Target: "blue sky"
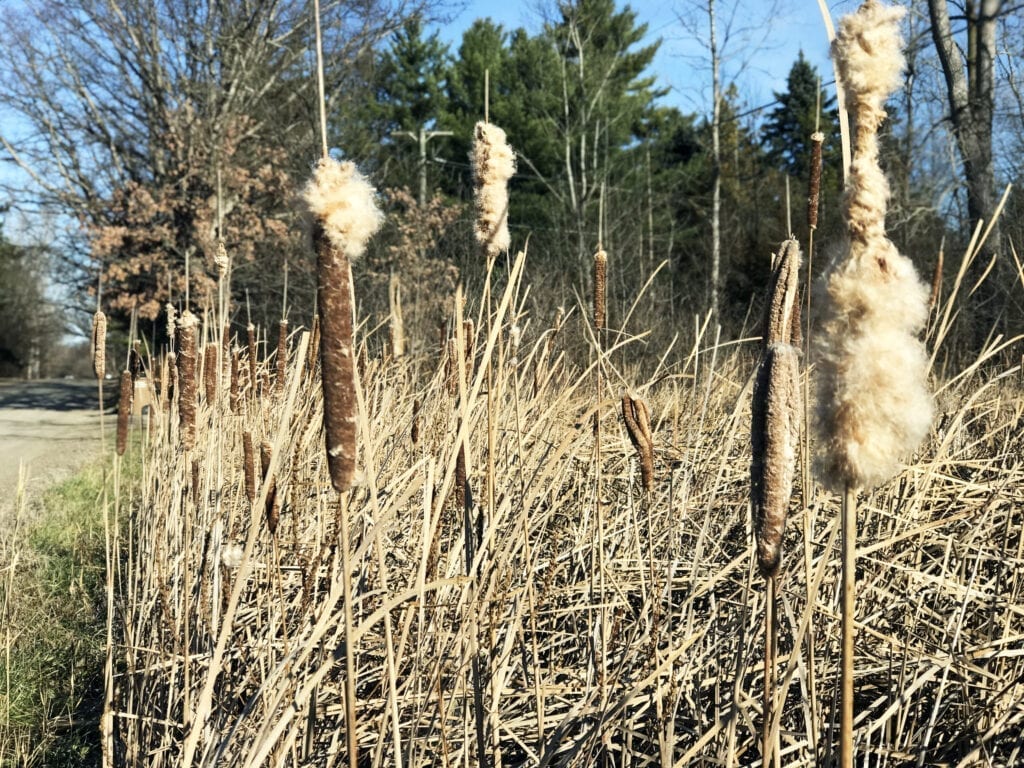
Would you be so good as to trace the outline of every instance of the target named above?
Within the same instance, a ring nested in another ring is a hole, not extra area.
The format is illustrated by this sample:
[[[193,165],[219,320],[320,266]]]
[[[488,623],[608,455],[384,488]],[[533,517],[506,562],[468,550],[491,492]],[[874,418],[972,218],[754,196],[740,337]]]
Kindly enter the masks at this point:
[[[720,47],[727,28],[732,30],[724,52],[724,77],[737,83],[742,101],[749,108],[771,103],[774,91],[784,91],[786,76],[800,49],[822,76],[823,82],[830,83],[833,77],[828,55],[828,40],[817,0],[716,0]],[[648,23],[648,40],[662,39],[662,44],[652,67],[660,85],[671,90],[665,101],[686,111],[705,113],[710,107],[710,69],[708,64],[706,3],[701,0],[636,0],[627,4],[636,12],[639,22]],[[530,32],[537,32],[543,24],[542,8],[554,8],[554,0],[519,2],[512,0],[468,0],[452,22],[439,29],[440,37],[456,51],[462,32],[477,18],[489,17],[509,29],[523,26]],[[833,20],[856,9],[856,0],[841,0],[829,3]],[[617,0],[617,7],[622,8],[628,3]]]

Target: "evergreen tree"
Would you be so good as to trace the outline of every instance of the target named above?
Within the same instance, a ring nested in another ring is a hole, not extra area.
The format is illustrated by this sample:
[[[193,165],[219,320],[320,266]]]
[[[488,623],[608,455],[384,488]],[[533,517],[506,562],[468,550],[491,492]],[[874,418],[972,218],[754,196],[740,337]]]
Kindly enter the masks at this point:
[[[832,178],[836,178],[835,170],[840,162],[840,137],[835,100],[820,90],[820,76],[815,67],[809,63],[801,50],[788,75],[786,92],[774,94],[778,104],[769,114],[764,125],[762,136],[770,162],[780,170],[797,179],[806,181],[809,170],[812,135],[817,124],[824,135],[823,155],[825,164],[832,169]],[[820,123],[817,114],[819,102],[821,111]]]

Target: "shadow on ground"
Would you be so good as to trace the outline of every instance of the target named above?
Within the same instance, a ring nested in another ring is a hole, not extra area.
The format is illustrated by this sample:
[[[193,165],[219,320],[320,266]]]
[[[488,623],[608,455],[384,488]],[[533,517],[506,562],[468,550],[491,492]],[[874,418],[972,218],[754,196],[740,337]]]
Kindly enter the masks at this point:
[[[34,381],[12,380],[0,380],[0,409],[37,409],[63,412],[70,411],[95,409],[98,396],[97,382],[90,380],[46,380]],[[117,381],[111,380],[104,383],[104,398],[105,410],[115,407],[118,397]]]

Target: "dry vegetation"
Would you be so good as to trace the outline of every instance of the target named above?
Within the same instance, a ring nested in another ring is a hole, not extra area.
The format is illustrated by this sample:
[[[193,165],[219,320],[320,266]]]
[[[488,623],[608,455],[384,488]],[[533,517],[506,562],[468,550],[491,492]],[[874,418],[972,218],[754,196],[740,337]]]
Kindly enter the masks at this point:
[[[496,281],[493,315],[463,325],[457,311],[437,357],[372,356],[386,330],[357,332],[359,484],[346,494],[332,490],[325,459],[319,374],[305,329],[292,331],[283,389],[273,385],[276,360],[232,341],[230,375],[210,400],[200,392],[193,450],[183,448],[178,399],[160,402],[143,426],[144,479],[137,494],[116,501],[112,682],[105,748],[116,764],[177,765],[194,749],[195,762],[207,765],[326,765],[346,763],[355,733],[359,765],[755,765],[761,762],[764,586],[756,571],[749,510],[750,423],[757,340],[721,345],[700,321],[682,344],[641,369],[618,364],[635,340],[612,330],[589,364],[574,365],[563,352],[576,334],[598,349],[586,311],[578,310],[556,331],[530,308],[521,255]],[[1024,546],[1021,370],[1009,353],[1019,347],[997,340],[970,365],[948,362],[934,372],[937,418],[917,457],[892,481],[859,498],[855,748],[872,765],[1014,765],[1021,761],[1024,687]],[[839,498],[801,485],[798,479],[778,584],[775,727],[783,765],[820,765],[830,759],[839,675]],[[647,403],[655,472],[650,495],[617,404],[625,389]],[[961,296],[959,281],[928,329],[936,359]],[[247,493],[246,443],[264,444],[265,466]],[[455,493],[456,464],[464,444],[467,486]],[[607,399],[594,403],[594,373],[600,365]],[[150,374],[168,381],[168,363],[155,358]],[[493,406],[493,455],[488,457],[488,398]],[[354,690],[354,718],[346,722],[346,683]],[[211,322],[195,343],[221,338]]]

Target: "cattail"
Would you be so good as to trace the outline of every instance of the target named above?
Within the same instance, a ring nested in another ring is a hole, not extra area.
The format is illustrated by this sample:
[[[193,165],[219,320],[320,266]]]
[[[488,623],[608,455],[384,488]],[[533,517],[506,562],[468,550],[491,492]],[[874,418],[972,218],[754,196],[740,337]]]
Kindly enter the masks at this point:
[[[131,372],[126,369],[121,375],[116,434],[116,451],[119,456],[124,454],[127,446],[129,419],[131,412],[134,387]]]
[[[257,486],[255,466],[255,453],[252,433],[249,431],[244,431],[242,436],[243,452],[244,483],[246,496],[251,505],[256,499]]]
[[[197,361],[196,328],[198,321],[190,311],[186,310],[182,313],[178,326],[179,346],[179,414],[182,444],[185,450],[191,450],[195,447],[196,435],[197,379]]]
[[[599,330],[605,327],[606,315],[606,293],[607,271],[607,254],[600,246],[594,256],[594,303],[594,327]]]
[[[310,335],[310,340],[308,345],[306,365],[308,370],[311,372],[315,369],[316,362],[319,357],[320,333],[320,322],[319,315],[315,315],[312,320]]]
[[[508,205],[508,182],[516,171],[515,154],[506,141],[506,136],[503,130],[487,122],[477,122],[474,131],[474,139],[471,157],[475,189],[476,221],[475,236],[489,258],[493,258],[510,247],[510,236],[507,223]]]
[[[899,84],[903,63],[898,23],[905,10],[869,0],[841,22],[833,54],[855,119],[853,157],[843,205],[848,241],[825,275],[822,332],[818,337],[820,378],[818,416],[821,435],[819,467],[825,483],[835,489],[871,487],[888,479],[899,469],[899,458],[919,444],[931,424],[932,400],[927,388],[928,356],[917,336],[928,315],[928,293],[909,259],[901,255],[884,232],[889,185],[878,163],[878,128],[885,117],[884,102]]]
[[[167,333],[169,343],[173,348],[176,335],[176,311],[174,305],[170,301],[165,305]]]
[[[447,342],[447,353],[445,363],[445,374],[446,390],[450,396],[454,396],[458,391],[458,382],[459,368],[458,363],[459,357],[458,344],[457,339],[452,338]]]
[[[467,382],[471,381],[474,369],[475,351],[475,325],[473,319],[465,319],[463,323],[464,356]]]
[[[412,413],[412,422],[410,432],[411,441],[414,447],[418,445],[420,433],[420,418],[421,402],[418,398],[413,400]]]
[[[94,315],[93,319],[91,341],[91,349],[94,372],[98,380],[103,380],[105,373],[105,357],[107,322],[105,314],[99,309]]]
[[[283,394],[288,362],[288,322],[286,318],[279,321],[279,331],[276,362],[276,369],[275,390],[278,395]]]
[[[402,312],[400,277],[392,271],[389,282],[389,326],[392,354],[395,358],[401,358],[405,352],[404,322]]]
[[[642,483],[645,491],[648,495],[654,491],[654,449],[649,410],[644,401],[638,398],[633,398],[629,393],[624,393],[622,397],[622,411],[629,438],[639,458]]]
[[[205,349],[203,362],[204,384],[205,395],[207,403],[214,403],[217,397],[219,365],[218,357],[219,349],[217,343],[208,343]]]
[[[257,386],[257,348],[256,329],[254,324],[250,323],[247,326],[247,346],[248,352],[249,382],[252,393],[255,394]]]
[[[376,205],[374,189],[351,162],[338,163],[327,156],[318,161],[313,178],[305,188],[305,199],[315,219],[314,238],[317,252],[318,284],[318,305],[321,324],[321,357],[325,431],[329,471],[334,488],[340,492],[348,490],[355,477],[356,449],[356,409],[353,329],[354,299],[350,260],[361,256],[369,239],[381,224],[382,215]]]
[[[266,440],[261,443],[260,451],[262,475],[263,481],[267,486],[265,509],[265,518],[271,535],[275,535],[278,525],[280,513],[279,503],[277,498],[276,477],[269,472],[272,458],[272,444]]]
[[[229,401],[229,406],[231,413],[237,413],[239,408],[240,396],[240,386],[239,382],[240,374],[240,354],[237,349],[232,352],[231,363]]]
[[[164,396],[164,410],[169,412],[173,401],[178,389],[177,385],[179,374],[177,363],[177,355],[173,352],[167,353],[167,370],[168,368],[167,381]]]
[[[758,567],[763,577],[772,578],[778,574],[781,561],[781,547],[791,494],[800,429],[799,366],[799,300],[798,285],[801,256],[797,240],[787,240],[774,260],[762,332],[762,356],[755,379],[752,403],[752,424],[751,501]]]
[[[809,230],[816,230],[818,223],[821,175],[822,169],[822,147],[824,139],[824,135],[821,131],[811,134],[811,151],[807,214]]]
[[[191,460],[191,482],[192,498],[194,507],[198,508],[201,501],[200,464],[199,460],[195,458]]]
[[[225,245],[223,241],[218,241],[214,257],[214,262],[219,278],[223,279],[227,272],[229,263]]]
[[[141,342],[137,339],[133,344],[129,351],[128,362],[128,369],[131,375],[133,384],[141,376],[143,369],[143,364],[142,357],[140,352]]]

